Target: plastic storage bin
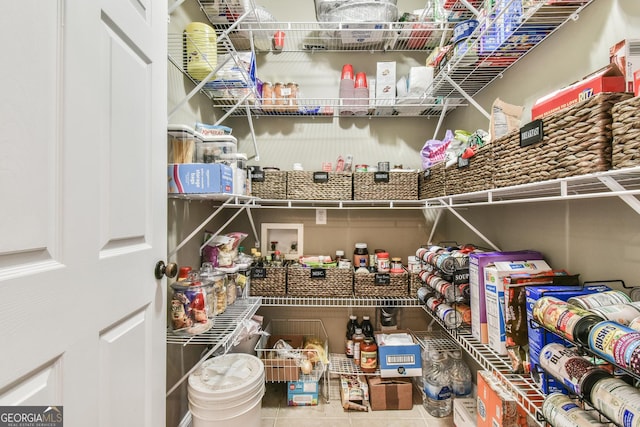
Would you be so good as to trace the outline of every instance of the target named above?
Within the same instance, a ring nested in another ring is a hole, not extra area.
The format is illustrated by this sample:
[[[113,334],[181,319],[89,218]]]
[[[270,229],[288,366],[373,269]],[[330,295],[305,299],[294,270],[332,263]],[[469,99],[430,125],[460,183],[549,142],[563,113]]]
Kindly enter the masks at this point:
[[[194,129],[186,125],[178,124],[170,124],[168,127],[168,163],[192,163],[197,161],[196,151],[202,137],[194,131]]]
[[[198,133],[195,133],[196,140],[195,161],[199,163],[212,163],[220,161],[224,155],[236,154],[237,150],[237,139],[230,135],[220,135],[204,136]]]

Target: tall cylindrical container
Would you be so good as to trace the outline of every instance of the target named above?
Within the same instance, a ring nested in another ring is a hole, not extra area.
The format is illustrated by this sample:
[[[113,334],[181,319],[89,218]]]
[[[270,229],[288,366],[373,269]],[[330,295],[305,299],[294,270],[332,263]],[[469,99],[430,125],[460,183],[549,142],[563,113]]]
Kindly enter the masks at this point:
[[[217,38],[215,30],[210,26],[204,23],[198,22],[193,22],[188,24],[185,30],[187,71],[190,76],[197,80],[202,80],[206,78],[217,65]]]

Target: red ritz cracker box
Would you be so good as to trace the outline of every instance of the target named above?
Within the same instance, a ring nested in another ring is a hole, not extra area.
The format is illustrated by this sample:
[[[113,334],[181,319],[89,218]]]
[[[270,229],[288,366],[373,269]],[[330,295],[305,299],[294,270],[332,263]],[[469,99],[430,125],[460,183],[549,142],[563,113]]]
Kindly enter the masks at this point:
[[[615,64],[610,64],[579,81],[542,97],[537,100],[534,104],[531,112],[532,120],[543,118],[579,102],[587,99],[596,94],[603,92],[625,92],[626,86],[625,79],[620,70]]]

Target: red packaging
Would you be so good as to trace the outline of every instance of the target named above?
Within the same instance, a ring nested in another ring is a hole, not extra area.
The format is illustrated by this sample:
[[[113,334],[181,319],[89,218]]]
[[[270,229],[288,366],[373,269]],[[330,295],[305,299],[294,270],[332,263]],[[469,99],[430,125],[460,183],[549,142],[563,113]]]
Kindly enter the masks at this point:
[[[634,94],[635,96],[639,96],[640,94],[640,70],[636,70],[633,75],[634,85]]]
[[[601,69],[579,81],[561,89],[544,96],[538,99],[533,106],[531,112],[532,120],[543,118],[549,115],[586,99],[596,94],[603,92],[625,92],[625,79],[617,65],[613,64],[609,65]]]

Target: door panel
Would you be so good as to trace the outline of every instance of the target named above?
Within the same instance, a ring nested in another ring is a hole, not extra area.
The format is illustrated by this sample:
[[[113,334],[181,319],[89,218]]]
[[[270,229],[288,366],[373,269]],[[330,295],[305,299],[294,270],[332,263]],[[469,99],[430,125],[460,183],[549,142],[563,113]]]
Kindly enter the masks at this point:
[[[64,426],[161,426],[165,424],[165,378],[166,282],[153,277],[154,264],[166,254],[166,4],[144,0],[23,0],[8,3],[0,19],[0,33],[12,65],[0,68],[0,91],[4,94],[0,109],[0,268],[0,404],[64,405]]]

